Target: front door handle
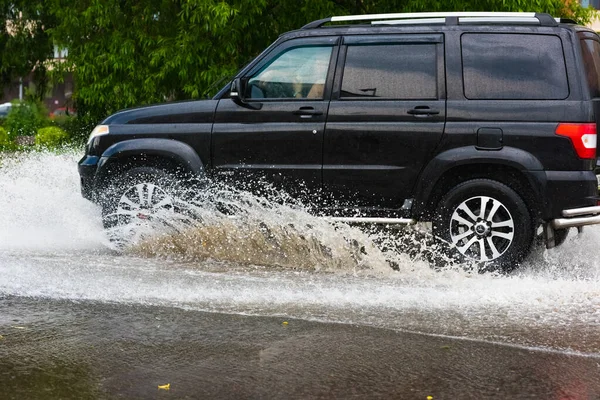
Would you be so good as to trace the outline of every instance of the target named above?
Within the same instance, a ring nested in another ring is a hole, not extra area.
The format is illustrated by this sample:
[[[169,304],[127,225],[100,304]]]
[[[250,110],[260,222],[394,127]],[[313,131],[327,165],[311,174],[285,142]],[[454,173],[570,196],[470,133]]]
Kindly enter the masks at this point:
[[[301,107],[297,110],[293,112],[294,115],[298,115],[302,118],[310,118],[313,116],[319,116],[323,114],[321,111],[318,111],[313,108],[315,107],[306,106],[308,107]]]
[[[440,111],[429,107],[430,106],[416,106],[416,107],[407,111],[408,114],[418,117],[424,117],[434,115],[436,115],[440,113]]]

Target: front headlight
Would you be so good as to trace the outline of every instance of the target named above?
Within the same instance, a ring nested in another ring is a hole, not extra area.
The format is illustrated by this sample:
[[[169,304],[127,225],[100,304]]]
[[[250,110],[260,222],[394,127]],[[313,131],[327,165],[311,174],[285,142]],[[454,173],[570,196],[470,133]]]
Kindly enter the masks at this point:
[[[93,130],[90,135],[88,139],[88,144],[96,137],[103,135],[105,135],[109,133],[109,126],[107,125],[97,125]]]

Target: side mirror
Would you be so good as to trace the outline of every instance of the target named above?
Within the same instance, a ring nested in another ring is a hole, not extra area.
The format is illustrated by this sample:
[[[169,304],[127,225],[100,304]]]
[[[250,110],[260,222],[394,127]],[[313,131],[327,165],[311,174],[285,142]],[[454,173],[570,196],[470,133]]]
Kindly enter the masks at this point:
[[[230,91],[230,98],[234,100],[243,101],[242,83],[241,78],[236,78],[232,81]]]
[[[230,93],[230,97],[233,102],[238,105],[242,107],[258,110],[262,108],[262,103],[258,102],[249,102],[245,100],[244,91],[245,91],[246,81],[241,78],[236,78],[231,82]]]

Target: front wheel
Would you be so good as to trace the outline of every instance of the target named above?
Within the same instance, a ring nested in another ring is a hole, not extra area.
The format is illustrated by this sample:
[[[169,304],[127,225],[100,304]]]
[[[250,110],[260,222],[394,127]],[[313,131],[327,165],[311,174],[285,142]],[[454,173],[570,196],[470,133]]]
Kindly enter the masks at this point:
[[[152,167],[137,167],[129,170],[114,179],[103,194],[102,203],[102,214],[104,226],[108,231],[112,241],[121,244],[136,242],[147,234],[154,232],[157,228],[173,230],[177,230],[179,225],[189,222],[189,217],[184,211],[180,196],[183,190],[180,183],[175,176],[164,170]]]
[[[442,199],[438,205],[433,223],[433,234],[449,244],[449,253],[460,261],[475,261],[481,270],[499,270],[507,272],[517,267],[528,253],[534,237],[532,218],[528,209],[521,197],[511,188],[499,182],[486,179],[474,179],[462,183],[451,189]]]

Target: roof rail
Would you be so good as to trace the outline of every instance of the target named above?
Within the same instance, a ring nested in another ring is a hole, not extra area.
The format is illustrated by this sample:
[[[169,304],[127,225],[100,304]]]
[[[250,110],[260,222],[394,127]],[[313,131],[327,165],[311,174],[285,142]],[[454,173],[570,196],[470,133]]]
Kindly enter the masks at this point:
[[[361,15],[336,16],[317,20],[306,25],[301,29],[312,29],[322,27],[325,23],[334,22],[369,21],[373,24],[395,24],[418,23],[437,23],[444,22],[449,25],[454,25],[460,23],[461,18],[464,23],[537,23],[542,26],[558,26],[557,20],[548,14],[544,13],[524,12],[425,12],[423,13],[367,14]]]

